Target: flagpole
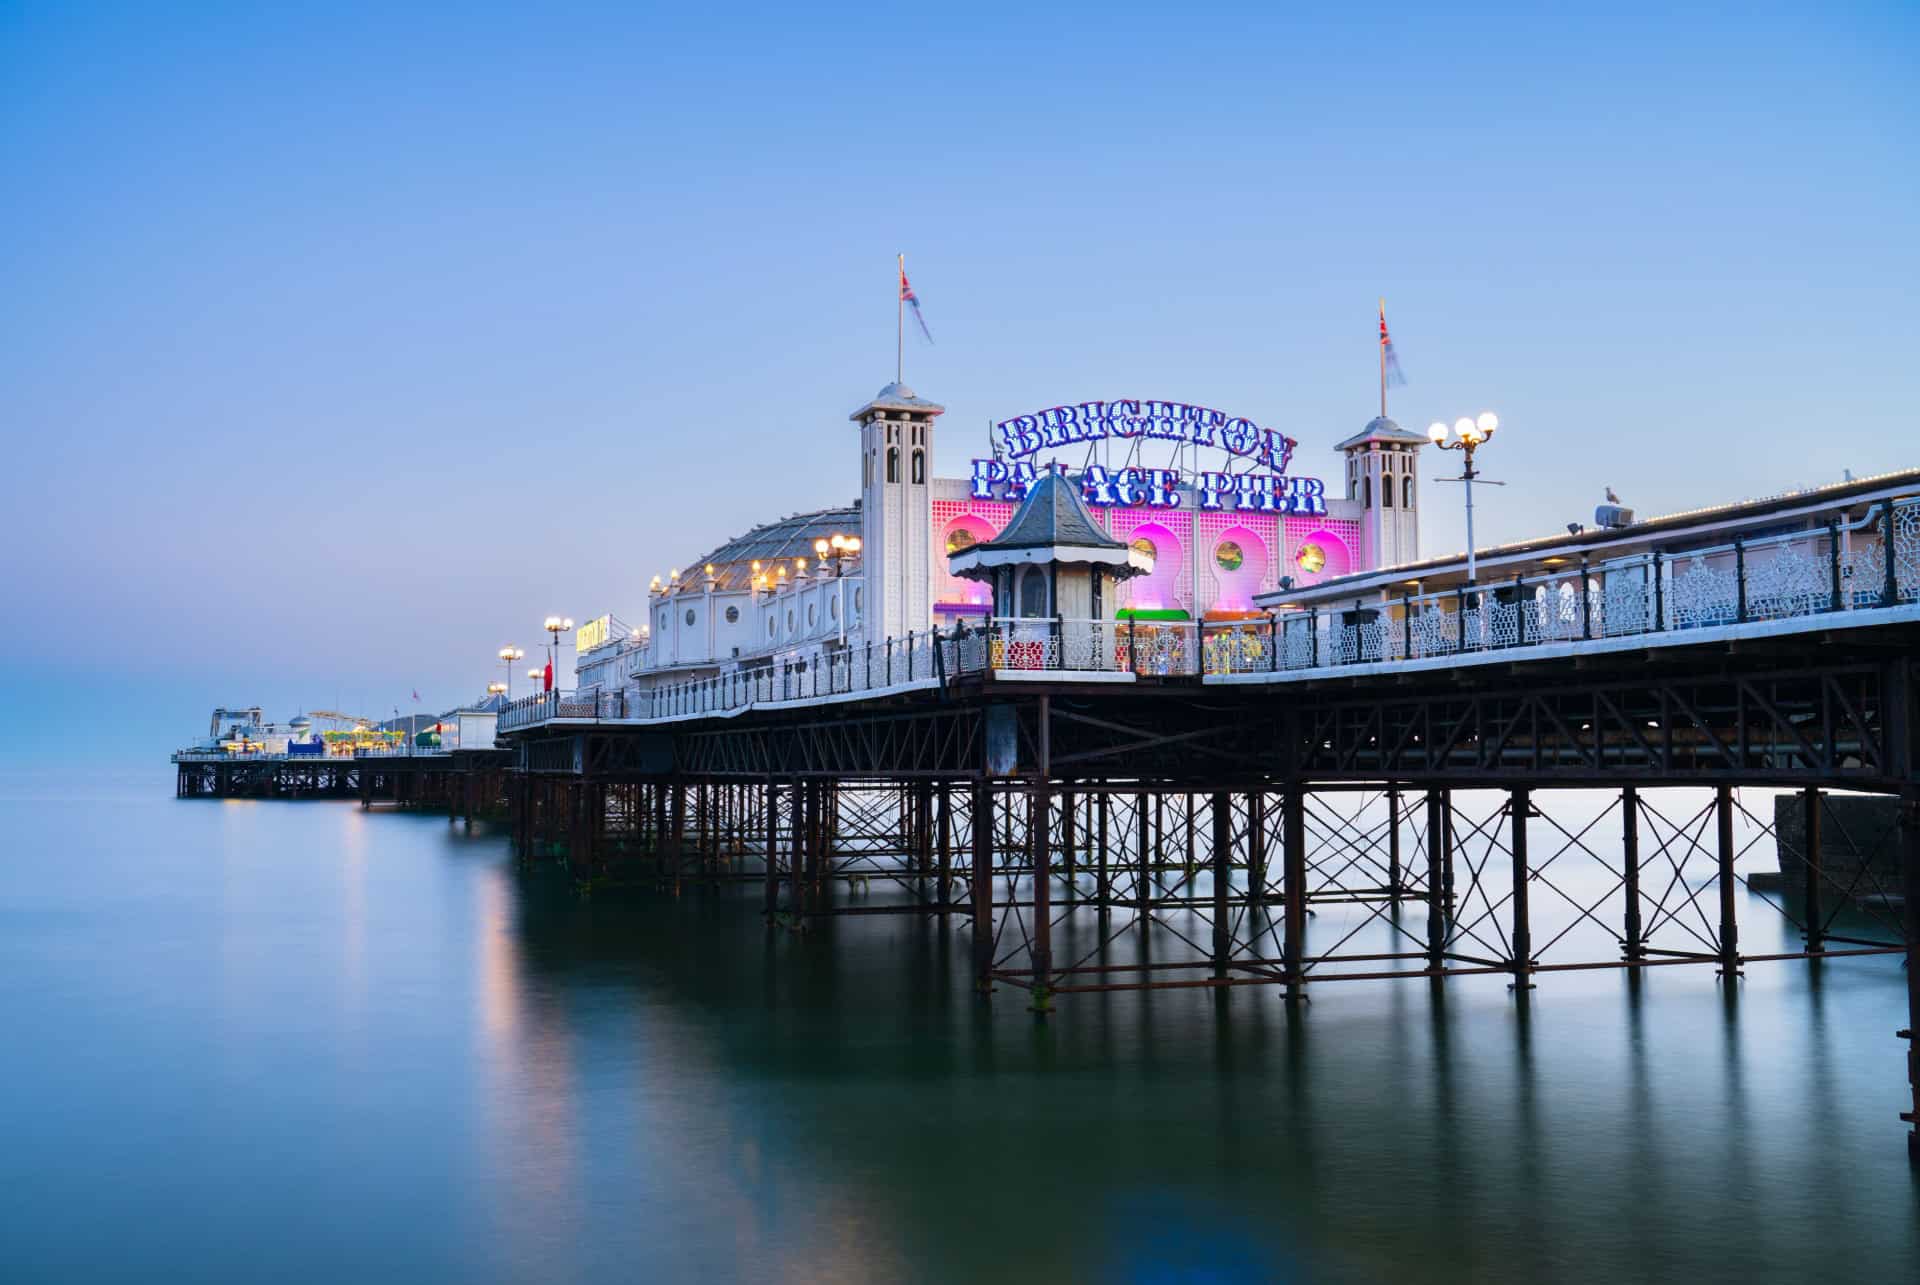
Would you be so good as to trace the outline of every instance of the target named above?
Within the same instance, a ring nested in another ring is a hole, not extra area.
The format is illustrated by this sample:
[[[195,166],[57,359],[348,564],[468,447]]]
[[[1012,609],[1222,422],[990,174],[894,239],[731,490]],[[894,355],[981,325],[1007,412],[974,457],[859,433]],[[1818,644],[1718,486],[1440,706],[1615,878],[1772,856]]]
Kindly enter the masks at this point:
[[[1379,342],[1380,396],[1380,416],[1384,419],[1387,415],[1385,358],[1386,348],[1384,310],[1384,301],[1383,297],[1379,301],[1381,333]]]
[[[896,383],[903,383],[904,325],[905,280],[904,269],[904,254],[898,255],[898,266],[900,286],[897,290],[897,322]]]

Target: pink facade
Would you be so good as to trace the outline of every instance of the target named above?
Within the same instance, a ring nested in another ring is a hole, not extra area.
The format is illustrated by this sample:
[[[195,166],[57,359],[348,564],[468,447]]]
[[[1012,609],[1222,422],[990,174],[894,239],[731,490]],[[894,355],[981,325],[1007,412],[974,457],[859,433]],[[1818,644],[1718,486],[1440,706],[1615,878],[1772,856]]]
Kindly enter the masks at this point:
[[[1139,506],[1096,509],[1094,514],[1113,535],[1130,543],[1144,539],[1152,544],[1156,561],[1154,572],[1123,584],[1112,607],[1151,611],[1179,610],[1197,617],[1213,612],[1233,614],[1253,611],[1253,595],[1277,588],[1279,576],[1291,576],[1296,585],[1315,584],[1359,569],[1361,532],[1358,522],[1347,519],[1204,511]],[[993,537],[1010,521],[1015,507],[1011,502],[969,499],[932,501],[933,549],[941,562],[954,535],[960,531],[978,541]],[[949,576],[942,567],[934,573],[935,617],[982,613],[992,602],[985,586]]]

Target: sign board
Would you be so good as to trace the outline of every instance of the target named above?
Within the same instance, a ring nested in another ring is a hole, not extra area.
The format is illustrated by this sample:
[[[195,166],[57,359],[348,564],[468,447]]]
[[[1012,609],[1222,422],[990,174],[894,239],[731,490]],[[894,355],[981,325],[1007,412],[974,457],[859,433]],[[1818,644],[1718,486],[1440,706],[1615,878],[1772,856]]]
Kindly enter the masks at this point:
[[[1201,510],[1325,515],[1325,484],[1319,479],[1286,475],[1296,441],[1282,434],[1214,409],[1177,402],[1125,399],[1077,403],[999,422],[993,427],[1004,458],[973,460],[972,498],[1021,500],[1038,475],[1032,457],[1040,451],[1115,439],[1217,449],[1256,467],[1245,472],[1199,471],[1138,467],[1112,468],[1090,463],[1079,474],[1083,497],[1090,506],[1182,507],[1182,488],[1191,489]]]
[[[576,630],[576,653],[585,653],[610,642],[612,625],[610,613],[582,623]]]

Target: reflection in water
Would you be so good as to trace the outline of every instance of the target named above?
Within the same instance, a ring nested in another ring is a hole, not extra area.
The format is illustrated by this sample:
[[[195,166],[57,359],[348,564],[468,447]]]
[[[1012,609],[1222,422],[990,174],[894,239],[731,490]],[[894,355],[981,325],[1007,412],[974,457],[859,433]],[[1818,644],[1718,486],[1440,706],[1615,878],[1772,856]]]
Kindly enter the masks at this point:
[[[58,841],[71,857],[0,888],[0,997],[23,1055],[0,1060],[2,1242],[18,1279],[801,1280],[1332,1280],[1339,1281],[1912,1279],[1920,1253],[1920,1207],[1900,1137],[1902,978],[1891,958],[1756,966],[1730,987],[1704,969],[1540,976],[1537,991],[1510,994],[1504,977],[1326,985],[1297,1005],[1276,991],[1075,994],[1038,1022],[1013,990],[979,1003],[968,985],[965,920],[845,917],[800,937],[763,928],[750,893],[582,902],[557,880],[516,870],[499,835],[330,804],[225,807],[169,800],[103,815],[6,804],[3,820],[30,850]],[[1062,956],[1118,964],[1177,952],[1205,928],[1170,911],[1168,930],[1105,946],[1090,920],[1062,930]],[[1332,941],[1361,922],[1331,907],[1312,929]],[[1786,931],[1753,914],[1742,930],[1753,951]]]

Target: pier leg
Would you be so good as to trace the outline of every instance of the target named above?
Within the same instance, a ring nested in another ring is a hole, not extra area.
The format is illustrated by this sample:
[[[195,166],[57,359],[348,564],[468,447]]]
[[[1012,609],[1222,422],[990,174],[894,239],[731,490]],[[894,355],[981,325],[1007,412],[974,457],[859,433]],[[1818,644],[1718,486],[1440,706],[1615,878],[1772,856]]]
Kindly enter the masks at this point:
[[[984,994],[992,991],[991,975],[993,944],[992,861],[994,834],[991,791],[984,778],[971,783],[970,815],[972,832],[970,889],[972,905],[971,941],[973,969],[977,989]]]
[[[933,873],[932,803],[932,782],[921,782],[916,784],[914,792],[914,843],[916,874],[923,879]]]
[[[1095,797],[1096,851],[1096,900],[1099,918],[1104,921],[1109,916],[1110,896],[1109,853],[1110,793],[1103,787]]]
[[[1076,869],[1075,850],[1077,843],[1076,808],[1076,795],[1071,790],[1062,796],[1062,840],[1063,872],[1066,896],[1071,901],[1074,897],[1076,889]]]
[[[1304,789],[1299,783],[1290,781],[1282,797],[1282,821],[1284,920],[1283,952],[1289,999],[1299,999],[1303,993],[1307,904],[1306,884],[1307,880],[1306,841],[1304,818]]]
[[[808,786],[803,779],[797,777],[792,780],[789,792],[788,877],[789,882],[788,913],[790,927],[802,928],[805,903],[804,872],[808,806],[807,802]]]
[[[1623,877],[1626,901],[1624,924],[1624,958],[1629,961],[1637,961],[1646,957],[1641,902],[1641,873],[1639,835],[1639,805],[1637,788],[1627,787],[1622,790]]]
[[[1442,813],[1442,845],[1441,850],[1444,862],[1443,879],[1444,902],[1448,920],[1453,919],[1456,903],[1456,868],[1455,864],[1456,844],[1453,803],[1450,790],[1441,790],[1440,794]]]
[[[777,821],[779,785],[770,779],[764,788],[765,814],[764,839],[765,865],[763,875],[763,913],[770,922],[777,913],[778,901]]]
[[[1802,791],[1804,823],[1804,916],[1806,927],[1805,936],[1808,952],[1819,953],[1824,952],[1824,918],[1821,883],[1823,859],[1821,822],[1822,818],[1822,797],[1817,787]]]
[[[942,914],[947,913],[951,903],[950,888],[952,876],[952,825],[950,784],[942,780],[937,786],[936,810],[938,903],[942,909]]]
[[[1513,987],[1518,990],[1530,989],[1531,955],[1529,891],[1530,881],[1527,835],[1531,806],[1529,789],[1520,788],[1510,791],[1509,820],[1513,886],[1511,943],[1512,949]]]
[[[1043,777],[1033,785],[1029,795],[1029,845],[1031,854],[1033,895],[1032,920],[1032,966],[1034,973],[1030,1007],[1033,1012],[1043,1014],[1051,1011],[1051,933],[1050,816],[1051,800],[1047,781]]]
[[[1248,872],[1246,900],[1250,913],[1264,905],[1267,899],[1267,857],[1265,799],[1264,789],[1256,788],[1248,797]],[[1249,940],[1257,940],[1257,929],[1249,928]]]
[[[1153,806],[1150,813],[1147,795],[1143,792],[1137,797],[1138,849],[1135,893],[1141,925],[1144,930],[1150,919],[1151,911],[1152,843],[1150,827],[1161,806],[1157,792],[1153,798]]]
[[[1732,786],[1717,786],[1715,799],[1720,925],[1719,929],[1721,969],[1722,975],[1730,977],[1739,969],[1738,936],[1735,893],[1733,809]]]
[[[1400,821],[1401,817],[1401,794],[1397,788],[1391,788],[1387,791],[1388,827],[1388,892],[1390,900],[1397,905],[1400,899],[1402,890]]]
[[[1910,786],[1902,793],[1900,818],[1900,844],[1904,878],[1904,917],[1906,944],[1906,979],[1909,1013],[1907,1028],[1901,1033],[1908,1041],[1908,1069],[1912,1107],[1903,1117],[1911,1126],[1907,1141],[1910,1160],[1920,1166],[1920,787]]]
[[[1449,859],[1447,855],[1447,818],[1442,793],[1431,789],[1426,792],[1427,816],[1426,853],[1427,951],[1429,972],[1437,976],[1443,966],[1446,935],[1445,870]]]
[[[1212,796],[1212,848],[1211,852],[1213,940],[1213,976],[1218,979],[1227,978],[1232,936],[1231,932],[1229,900],[1232,864],[1232,825],[1231,794],[1217,791]]]

